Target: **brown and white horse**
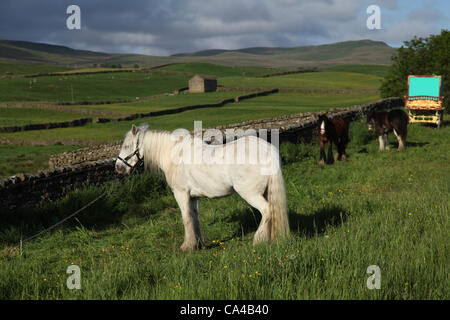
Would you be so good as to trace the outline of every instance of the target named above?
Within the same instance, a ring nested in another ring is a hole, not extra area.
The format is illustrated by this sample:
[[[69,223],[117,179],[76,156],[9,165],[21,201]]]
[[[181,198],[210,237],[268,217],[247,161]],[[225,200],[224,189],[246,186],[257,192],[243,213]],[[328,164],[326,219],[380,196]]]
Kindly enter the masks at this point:
[[[379,150],[382,151],[389,149],[388,142],[388,133],[393,131],[396,136],[399,143],[398,150],[404,150],[406,143],[407,131],[407,127],[409,120],[408,115],[403,111],[397,108],[396,110],[376,112],[372,111],[367,114],[367,118],[368,130],[372,130],[375,129],[379,139]]]
[[[336,160],[346,160],[346,155],[345,150],[349,140],[349,125],[348,121],[343,118],[339,117],[335,118],[331,120],[325,115],[320,115],[318,122],[319,128],[318,135],[320,146],[320,155],[319,164],[332,164]],[[333,160],[332,150],[332,146],[333,142],[337,146],[338,152],[335,157]],[[325,143],[328,144],[328,154],[325,160],[325,154],[324,147]]]

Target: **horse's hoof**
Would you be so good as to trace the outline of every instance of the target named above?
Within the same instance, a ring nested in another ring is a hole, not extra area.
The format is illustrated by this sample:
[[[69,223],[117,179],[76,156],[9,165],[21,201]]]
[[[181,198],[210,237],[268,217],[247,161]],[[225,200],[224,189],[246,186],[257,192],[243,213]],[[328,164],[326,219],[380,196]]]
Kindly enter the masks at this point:
[[[325,163],[325,161],[323,160],[321,160],[317,163],[320,165],[324,165]]]
[[[191,245],[184,243],[180,246],[180,251],[185,252],[193,251],[197,248],[196,247],[195,245]]]

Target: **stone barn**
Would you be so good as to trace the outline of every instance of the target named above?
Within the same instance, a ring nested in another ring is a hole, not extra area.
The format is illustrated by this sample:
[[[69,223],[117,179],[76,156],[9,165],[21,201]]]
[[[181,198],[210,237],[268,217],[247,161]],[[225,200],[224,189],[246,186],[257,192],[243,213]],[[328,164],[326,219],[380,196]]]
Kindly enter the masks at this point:
[[[217,79],[213,77],[209,77],[196,74],[194,77],[189,80],[189,93],[197,93],[212,92],[216,91],[217,87]]]

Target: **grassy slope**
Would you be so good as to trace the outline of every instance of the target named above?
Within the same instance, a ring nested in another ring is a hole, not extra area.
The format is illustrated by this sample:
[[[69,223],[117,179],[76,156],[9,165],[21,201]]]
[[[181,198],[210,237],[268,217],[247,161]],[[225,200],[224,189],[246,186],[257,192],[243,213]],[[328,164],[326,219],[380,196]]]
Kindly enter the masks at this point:
[[[107,60],[112,55],[96,52],[79,50],[75,50],[68,47],[23,41],[0,40],[0,58],[13,59],[19,61],[29,61],[57,65],[79,64],[88,63],[99,62]]]
[[[218,77],[241,76],[251,77],[264,75],[278,72],[287,71],[287,69],[274,68],[252,67],[238,67],[217,65],[208,63],[181,63],[163,67],[159,69],[166,70],[176,71],[183,72],[189,72],[201,74],[206,74],[213,75]]]
[[[380,99],[378,95],[357,94],[351,95],[297,94],[280,94],[241,101],[239,104],[229,104],[217,109],[204,109],[188,111],[178,114],[147,118],[117,123],[97,124],[88,124],[82,127],[21,132],[6,134],[0,134],[0,138],[30,141],[35,140],[49,140],[54,142],[72,138],[91,141],[106,141],[121,140],[126,132],[130,129],[132,123],[138,124],[149,123],[152,129],[174,130],[181,127],[193,130],[194,121],[201,120],[204,128],[262,118],[267,118],[302,112],[308,112],[355,105]],[[154,110],[161,110],[168,107],[150,100],[145,102],[129,104],[130,106],[119,105],[117,106],[111,105],[111,110],[135,112],[148,112]],[[11,158],[4,167],[6,171],[1,175],[5,176],[23,172],[33,172],[47,167],[47,162],[40,162],[42,166],[25,167],[20,163]],[[216,93],[209,93],[197,98],[193,101],[204,103],[210,103],[234,96],[232,92],[220,92]],[[43,147],[42,153],[48,158],[49,150],[55,153],[63,152],[58,149],[47,149]],[[17,146],[7,146],[11,150],[26,150],[27,147]],[[174,96],[164,99],[172,107],[177,105],[171,100]],[[37,151],[40,147],[30,147]]]
[[[312,73],[297,74],[265,78],[254,78],[228,77],[219,79],[218,84],[227,87],[248,87],[277,88],[291,88],[314,89],[378,89],[381,79],[380,77],[373,75],[362,74],[350,72],[316,72]]]
[[[2,79],[0,83],[5,89],[2,93],[2,100],[19,99],[66,101],[71,100],[70,83],[74,88],[74,100],[111,100],[121,98],[131,98],[169,91],[184,86],[187,82],[188,77],[153,74],[149,75],[134,73],[121,73],[63,77],[41,77],[29,88],[29,79]],[[206,109],[185,112],[181,115],[172,115],[140,119],[136,123],[149,122],[153,128],[170,130],[182,127],[192,129],[194,120],[202,120],[205,127],[227,124],[259,118],[275,117],[287,114],[354,105],[378,99],[378,94],[325,95],[321,94],[277,94],[228,105],[220,109]],[[376,88],[378,80],[376,76],[341,72],[277,77],[265,79],[241,78],[235,76],[243,71],[255,74],[266,74],[267,68],[234,68],[204,64],[173,65],[183,71],[193,70],[220,75],[233,75],[233,77],[220,77],[225,81],[263,81],[269,88],[278,85],[292,87],[311,87],[328,88],[333,87],[358,88],[363,87]],[[0,137],[14,140],[52,140],[71,139],[103,141],[120,140],[131,125],[131,122],[104,124],[92,124],[84,127],[0,134]],[[194,104],[213,103],[245,93],[243,92],[218,92],[204,94],[168,96],[140,102],[121,104],[82,106],[76,106],[76,108],[110,111],[121,113],[141,113]],[[21,125],[34,122],[64,121],[87,116],[71,113],[41,110],[2,108],[0,112],[2,125]],[[23,171],[23,165],[10,160],[8,174]],[[2,82],[11,80],[19,80],[13,83]],[[48,151],[43,148],[43,154],[48,155]]]
[[[0,134],[1,137],[18,140],[56,140],[64,138],[84,139],[89,140],[103,141],[120,140],[133,124],[149,123],[151,128],[158,129],[173,130],[179,128],[185,128],[192,131],[194,121],[199,120],[203,121],[203,128],[245,121],[254,119],[274,117],[301,112],[315,111],[337,107],[346,107],[377,100],[380,96],[363,94],[348,95],[312,94],[275,94],[270,96],[262,97],[237,103],[231,103],[219,108],[210,108],[187,111],[180,114],[167,115],[154,117],[142,118],[132,121],[117,122],[102,124],[88,124],[82,127],[20,132],[4,134]]]
[[[129,114],[134,113],[142,113],[175,108],[199,104],[208,104],[217,103],[227,99],[233,98],[240,95],[247,94],[244,92],[207,92],[209,93],[195,94],[185,94],[164,96],[142,101],[130,103],[126,103],[106,105],[89,105],[75,106],[78,108],[100,110],[117,112]]]
[[[46,110],[31,108],[5,108],[1,107],[0,110],[0,126],[18,126],[35,123],[61,122],[68,121],[81,118],[91,117],[90,115],[73,113],[67,112],[59,112],[51,110]]]
[[[38,43],[10,41],[0,41],[0,58],[38,62],[49,64],[70,65],[76,68],[81,66],[85,67],[105,63],[110,65],[115,64],[131,67],[135,64],[142,66],[152,66],[177,62],[185,63],[190,62],[203,63],[205,62],[233,66],[297,67],[308,65],[329,65],[358,63],[371,64],[391,64],[390,58],[393,53],[394,49],[381,42],[367,40],[351,41],[324,45],[287,48],[248,48],[231,52],[220,50],[214,50],[217,54],[198,55],[179,57],[161,57],[131,54],[107,54],[73,49],[61,46],[55,46]]]
[[[75,150],[81,147],[75,146],[63,146],[59,145],[49,146],[15,146],[13,147],[5,145],[0,145],[0,177],[7,177],[21,172],[28,173],[48,168],[48,162],[50,155]]]
[[[252,107],[256,112],[264,110],[272,110],[275,115],[279,112],[281,114],[284,110],[291,113],[304,112],[309,112],[321,110],[325,110],[338,107],[347,107],[361,104],[380,99],[379,94],[317,94],[313,93],[309,94],[303,93],[277,93],[268,96],[245,100],[240,103],[242,108],[245,107]]]
[[[22,251],[5,248],[0,255],[0,299],[255,299],[449,299],[447,281],[448,251],[449,173],[448,156],[450,127],[446,124],[440,131],[417,125],[409,126],[408,146],[405,152],[389,151],[379,154],[377,140],[367,132],[365,123],[352,123],[351,128],[352,141],[349,146],[349,161],[328,166],[317,166],[318,145],[283,145],[281,149],[292,232],[291,239],[277,244],[251,247],[251,239],[259,221],[259,214],[238,197],[200,201],[200,207],[203,230],[208,243],[216,244],[219,239],[233,238],[211,249],[190,253],[181,253],[177,250],[183,239],[183,227],[178,208],[170,192],[159,178],[145,175],[105,186],[109,191],[107,197],[65,226],[25,245]],[[73,193],[65,200],[40,209],[5,216],[5,222],[0,227],[0,241],[3,246],[18,241],[21,234],[25,237],[79,208],[100,193],[100,189],[90,188]],[[71,263],[81,267],[82,290],[66,290],[66,269]],[[367,268],[377,264],[381,270],[381,290],[367,290]]]
[[[361,65],[355,64],[350,64],[348,65],[343,65],[331,67],[324,68],[320,71],[329,72],[350,72],[366,74],[374,75],[376,76],[383,77],[387,75],[389,68],[389,66],[381,65],[369,65],[359,64]]]
[[[133,99],[137,97],[149,96],[161,93],[171,92],[182,87],[185,87],[189,77],[181,75],[147,74],[141,73],[114,73],[112,74],[96,74],[92,75],[62,76],[42,77],[30,79],[1,79],[0,84],[1,97],[0,101],[50,101],[55,102],[68,101],[72,101],[72,88],[74,101],[113,101],[119,99]]]
[[[0,76],[1,76],[9,72],[15,75],[32,74],[67,71],[68,68],[60,66],[48,65],[35,63],[17,62],[4,61],[0,60]]]
[[[206,52],[199,52],[186,55],[182,57],[176,57],[174,61],[205,62],[234,66],[255,66],[278,67],[289,67],[327,65],[352,64],[382,64],[387,65],[391,64],[390,57],[396,50],[381,42],[376,42],[368,40],[362,40],[360,41],[350,41],[324,45],[286,48],[250,48],[232,51],[216,50],[210,50]]]

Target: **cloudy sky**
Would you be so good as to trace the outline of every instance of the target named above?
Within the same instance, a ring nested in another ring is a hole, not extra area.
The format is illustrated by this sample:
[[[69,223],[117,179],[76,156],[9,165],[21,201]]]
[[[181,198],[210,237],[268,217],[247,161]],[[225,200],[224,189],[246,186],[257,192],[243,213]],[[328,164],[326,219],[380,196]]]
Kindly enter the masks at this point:
[[[112,53],[136,53],[156,55],[164,55],[208,49],[235,49],[258,46],[294,46],[324,44],[348,40],[369,39],[383,41],[393,46],[400,46],[404,40],[409,40],[415,35],[424,37],[439,33],[441,29],[450,29],[450,0],[251,0],[56,0],[0,0],[0,39],[35,41],[69,46],[73,48],[100,51]],[[69,16],[66,11],[70,4],[77,4],[81,10],[81,30],[67,30],[66,21]],[[366,25],[366,21],[370,15],[366,11],[369,5],[379,5],[381,13],[381,30],[369,30]]]

